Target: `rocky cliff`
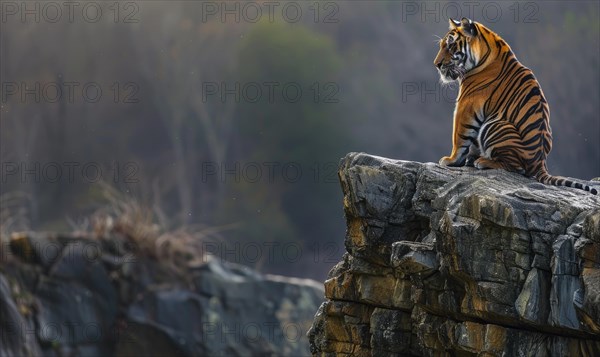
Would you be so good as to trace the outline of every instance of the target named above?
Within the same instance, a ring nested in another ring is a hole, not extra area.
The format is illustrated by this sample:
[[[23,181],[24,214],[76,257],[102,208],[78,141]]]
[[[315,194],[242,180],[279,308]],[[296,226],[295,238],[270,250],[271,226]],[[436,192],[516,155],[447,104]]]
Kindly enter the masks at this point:
[[[331,271],[325,283],[326,300],[319,309],[309,334],[311,352],[315,355],[387,356],[391,355],[522,356],[600,356],[600,197],[575,189],[545,186],[518,175],[498,170],[480,171],[470,168],[443,168],[437,165],[393,160],[353,153],[342,160],[339,174],[344,195],[344,207],[347,223],[344,258]]]
[[[164,261],[157,261],[128,236],[115,231],[101,236],[37,234],[33,233],[14,234],[2,244],[0,271],[0,356],[252,356],[296,356],[309,354],[306,334],[323,295],[322,286],[314,281],[262,275],[244,266],[228,263],[209,256],[193,256],[174,267]]]

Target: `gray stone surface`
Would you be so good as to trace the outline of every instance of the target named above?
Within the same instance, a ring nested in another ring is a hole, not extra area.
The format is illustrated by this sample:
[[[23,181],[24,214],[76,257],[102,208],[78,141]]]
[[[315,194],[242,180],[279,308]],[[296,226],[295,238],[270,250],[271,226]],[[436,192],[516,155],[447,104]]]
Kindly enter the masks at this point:
[[[3,262],[0,266],[1,337],[0,356],[285,356],[303,356],[309,353],[307,332],[312,323],[314,314],[323,298],[323,286],[315,281],[260,274],[247,267],[226,262],[209,256],[199,257],[177,268],[131,249],[135,246],[117,234],[101,238],[33,233],[13,234],[8,245],[9,251],[2,251]]]
[[[353,152],[342,159],[339,174],[344,196],[344,208],[347,220],[346,256],[330,273],[325,285],[326,300],[318,311],[309,334],[312,355],[386,355],[573,356],[600,356],[600,197],[581,190],[543,185],[519,175],[499,170],[482,171],[471,168],[445,168],[435,164],[398,161]]]
[[[41,354],[39,347],[35,339],[35,333],[22,333],[25,331],[35,331],[35,326],[32,320],[24,310],[19,311],[19,305],[15,303],[15,299],[19,299],[20,295],[24,293],[17,287],[10,287],[10,282],[6,279],[4,275],[0,274],[0,321],[2,328],[0,332],[0,356],[37,356]]]

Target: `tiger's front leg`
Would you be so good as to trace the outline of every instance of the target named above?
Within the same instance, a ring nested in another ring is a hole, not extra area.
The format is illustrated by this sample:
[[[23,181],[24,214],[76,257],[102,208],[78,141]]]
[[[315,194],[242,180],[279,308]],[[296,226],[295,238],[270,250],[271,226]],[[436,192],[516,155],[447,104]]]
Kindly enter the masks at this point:
[[[462,166],[466,163],[467,158],[470,154],[470,149],[478,133],[480,125],[472,116],[466,116],[466,112],[473,112],[470,110],[468,111],[464,109],[457,108],[454,115],[453,126],[453,148],[450,156],[443,157],[439,160],[439,164],[443,166]]]

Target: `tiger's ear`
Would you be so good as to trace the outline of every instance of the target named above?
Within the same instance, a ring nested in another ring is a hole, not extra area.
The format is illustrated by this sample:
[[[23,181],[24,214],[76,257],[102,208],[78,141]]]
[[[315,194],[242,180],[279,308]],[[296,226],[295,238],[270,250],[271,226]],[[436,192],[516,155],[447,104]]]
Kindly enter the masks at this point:
[[[470,19],[463,17],[461,20],[460,24],[463,30],[463,32],[472,37],[476,36],[478,32],[475,23]]]
[[[461,22],[453,19],[449,18],[449,30],[455,29],[461,25]]]

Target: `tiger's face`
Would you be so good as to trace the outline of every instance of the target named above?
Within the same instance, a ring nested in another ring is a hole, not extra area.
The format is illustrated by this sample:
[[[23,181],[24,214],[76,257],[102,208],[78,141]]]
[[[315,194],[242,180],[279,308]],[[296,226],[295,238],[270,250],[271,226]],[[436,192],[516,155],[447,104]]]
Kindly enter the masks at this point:
[[[438,70],[442,83],[450,83],[456,81],[461,81],[464,76],[477,64],[476,51],[478,30],[476,24],[469,19],[464,18],[460,21],[449,19],[450,27],[448,33],[439,41],[440,49],[434,61],[434,64]]]

